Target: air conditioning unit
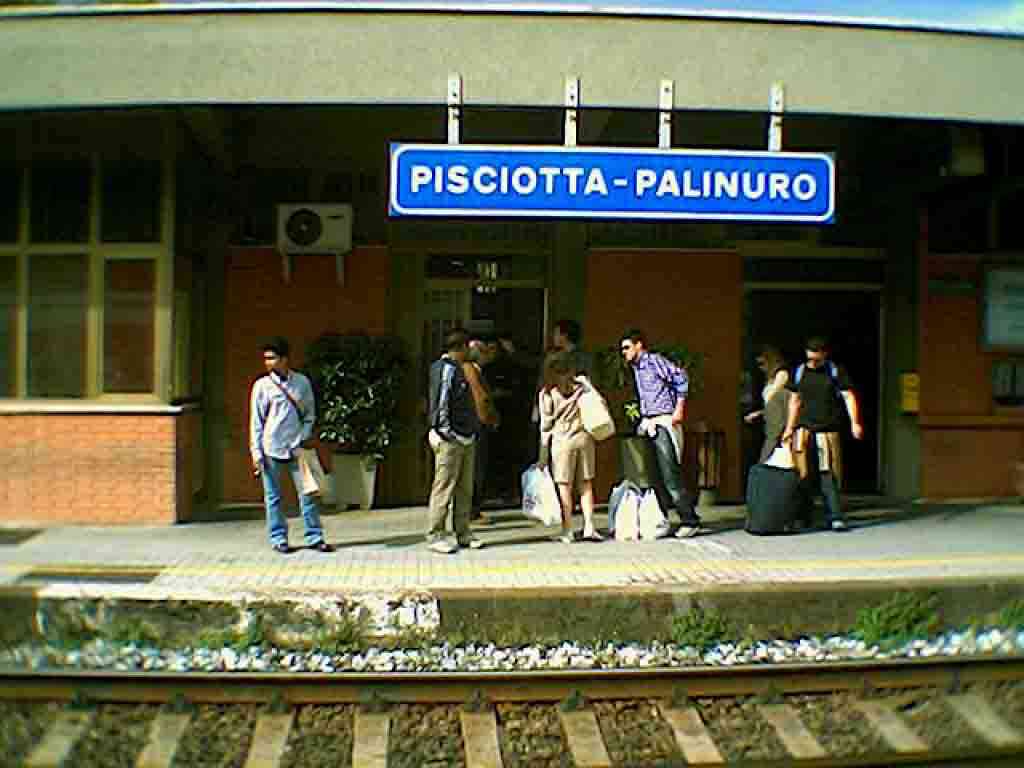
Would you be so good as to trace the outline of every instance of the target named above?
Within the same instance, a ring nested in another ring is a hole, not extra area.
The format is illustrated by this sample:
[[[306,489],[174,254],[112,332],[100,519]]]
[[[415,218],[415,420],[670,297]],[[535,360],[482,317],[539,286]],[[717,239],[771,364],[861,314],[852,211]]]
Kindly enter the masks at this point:
[[[342,254],[351,250],[353,210],[351,204],[317,203],[277,204],[277,238],[278,250],[283,254],[320,253]]]

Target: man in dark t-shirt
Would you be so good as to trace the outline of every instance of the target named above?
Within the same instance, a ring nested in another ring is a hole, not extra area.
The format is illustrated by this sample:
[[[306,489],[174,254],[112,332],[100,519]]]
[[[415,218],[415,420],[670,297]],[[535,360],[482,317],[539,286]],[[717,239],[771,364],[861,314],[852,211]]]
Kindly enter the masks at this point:
[[[820,491],[824,500],[827,525],[834,531],[848,530],[841,501],[842,459],[840,435],[843,405],[849,416],[853,438],[861,440],[864,433],[855,396],[847,372],[829,359],[827,344],[821,337],[813,337],[806,343],[806,362],[797,368],[787,387],[793,394],[790,400],[787,424],[781,440],[789,444],[806,491],[813,494]]]

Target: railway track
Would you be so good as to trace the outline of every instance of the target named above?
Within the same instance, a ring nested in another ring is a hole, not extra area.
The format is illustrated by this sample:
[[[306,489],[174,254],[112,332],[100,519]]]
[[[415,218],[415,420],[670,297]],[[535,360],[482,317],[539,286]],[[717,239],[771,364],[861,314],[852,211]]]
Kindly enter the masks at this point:
[[[812,665],[576,671],[559,673],[351,674],[189,674],[7,671],[0,674],[0,706],[4,731],[22,718],[33,724],[19,740],[0,730],[0,765],[47,766],[156,766],[235,765],[245,768],[310,766],[517,768],[521,766],[623,766],[630,768],[733,764],[752,766],[1024,765],[1024,659],[955,659]],[[229,753],[212,759],[209,746],[232,731]],[[118,743],[117,757],[103,752]]]

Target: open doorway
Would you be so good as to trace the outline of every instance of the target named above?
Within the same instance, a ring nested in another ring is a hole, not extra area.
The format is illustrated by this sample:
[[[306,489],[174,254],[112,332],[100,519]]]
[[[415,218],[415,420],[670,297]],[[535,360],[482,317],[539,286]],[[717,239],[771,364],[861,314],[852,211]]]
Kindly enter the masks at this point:
[[[804,359],[804,343],[809,336],[822,335],[829,341],[832,359],[847,369],[854,386],[865,431],[863,441],[853,440],[845,414],[842,438],[845,492],[864,494],[878,493],[881,489],[879,474],[879,430],[881,335],[881,300],[879,292],[841,290],[755,290],[747,293],[745,318],[747,331],[744,361],[750,374],[754,408],[760,407],[760,393],[764,385],[764,377],[753,362],[761,345],[770,344],[779,348],[792,369]],[[744,425],[744,478],[751,464],[756,461],[763,434],[761,427]]]
[[[423,347],[428,364],[441,354],[444,337],[451,328],[460,327],[501,342],[497,358],[485,368],[484,373],[500,416],[500,426],[488,434],[488,457],[483,492],[483,505],[490,507],[518,505],[520,472],[534,459],[536,438],[532,430],[531,412],[543,353],[546,322],[547,296],[544,279],[545,261],[526,256],[467,256],[433,255],[427,261],[424,336]]]

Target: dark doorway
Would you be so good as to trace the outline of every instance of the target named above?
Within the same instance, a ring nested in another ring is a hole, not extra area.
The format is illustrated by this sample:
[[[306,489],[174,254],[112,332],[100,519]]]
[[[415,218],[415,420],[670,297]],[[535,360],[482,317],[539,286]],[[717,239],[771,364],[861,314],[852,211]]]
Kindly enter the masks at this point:
[[[526,255],[508,256],[438,255],[428,258],[424,347],[427,362],[440,356],[444,335],[453,327],[460,326],[485,339],[500,341],[497,357],[484,368],[484,374],[500,416],[500,426],[480,438],[485,453],[482,497],[483,505],[493,507],[519,505],[520,472],[535,459],[538,437],[531,417],[544,347],[544,332],[547,295],[544,285],[546,259]]]
[[[747,296],[746,318],[747,338],[745,361],[751,376],[754,409],[761,407],[760,394],[765,382],[754,361],[758,349],[764,344],[778,346],[793,370],[803,359],[805,340],[812,335],[824,335],[829,341],[834,361],[847,369],[853,383],[865,431],[865,439],[856,442],[850,435],[848,420],[844,417],[843,446],[845,480],[844,491],[854,493],[877,493],[881,489],[878,477],[881,303],[879,293],[835,290],[815,291],[752,290]],[[744,425],[744,475],[756,458],[762,439],[761,428]]]
[[[519,505],[520,473],[534,460],[538,440],[531,417],[538,384],[544,332],[545,291],[541,288],[523,287],[497,287],[491,292],[474,295],[471,324],[485,327],[504,343],[510,343],[513,353],[508,353],[502,345],[497,358],[483,370],[501,418],[500,427],[490,435],[483,501],[489,506]]]

